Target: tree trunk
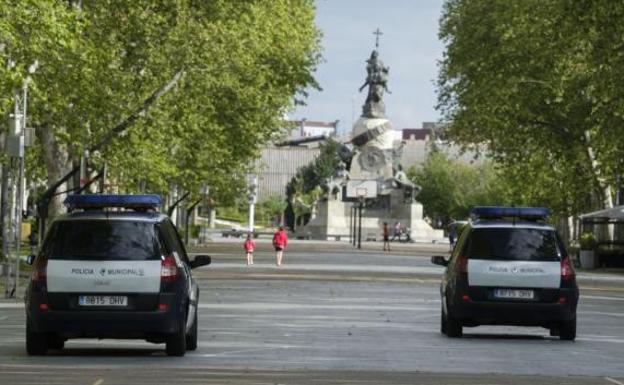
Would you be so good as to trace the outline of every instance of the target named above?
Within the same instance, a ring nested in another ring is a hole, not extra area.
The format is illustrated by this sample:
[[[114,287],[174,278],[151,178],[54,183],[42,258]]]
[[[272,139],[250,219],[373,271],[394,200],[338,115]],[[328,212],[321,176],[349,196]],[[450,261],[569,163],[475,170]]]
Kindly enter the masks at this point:
[[[7,163],[2,163],[1,168],[0,197],[0,227],[2,234],[2,255],[0,259],[8,259],[9,228],[8,226],[9,220],[8,198],[9,174],[9,168]],[[6,145],[6,140],[7,134],[3,132],[0,136],[0,151],[4,152]]]
[[[44,159],[47,172],[47,181],[49,186],[55,183],[65,176],[69,170],[69,155],[67,149],[60,146],[54,135],[52,128],[48,127],[42,127],[37,130],[39,134],[43,151]],[[48,210],[48,218],[52,219],[65,211],[62,202],[65,194],[61,194],[55,196],[50,203]],[[57,192],[61,192],[67,190],[66,183],[59,187]]]
[[[595,155],[594,149],[591,144],[591,136],[588,130],[584,130],[584,135],[585,145],[590,163],[592,169],[596,179],[598,185],[602,194],[603,204],[604,208],[613,208],[613,202],[611,190],[611,186],[607,183],[600,168],[600,165]]]

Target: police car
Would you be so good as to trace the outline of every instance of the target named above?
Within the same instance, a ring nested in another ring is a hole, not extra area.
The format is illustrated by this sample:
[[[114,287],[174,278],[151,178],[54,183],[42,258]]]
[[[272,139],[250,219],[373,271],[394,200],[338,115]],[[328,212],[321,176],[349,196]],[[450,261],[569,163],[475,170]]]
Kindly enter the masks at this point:
[[[155,343],[165,343],[167,355],[182,356],[188,350],[196,350],[198,334],[197,308],[199,289],[190,270],[210,263],[210,256],[197,256],[193,261],[189,259],[176,229],[168,217],[156,211],[162,202],[158,195],[71,195],[65,201],[71,213],[52,222],[38,255],[27,258],[33,268],[26,295],[26,350],[29,355],[43,355],[50,349],[62,349],[66,340],[74,338],[104,338],[143,339]]]
[[[546,208],[476,207],[472,211],[473,220],[463,229],[449,260],[441,256],[432,256],[432,263],[447,267],[441,282],[441,332],[450,337],[462,337],[463,326],[498,325],[538,326],[549,329],[551,336],[558,336],[563,340],[574,340],[576,336],[576,312],[579,293],[572,264],[562,241],[554,228],[544,222],[550,213]]]

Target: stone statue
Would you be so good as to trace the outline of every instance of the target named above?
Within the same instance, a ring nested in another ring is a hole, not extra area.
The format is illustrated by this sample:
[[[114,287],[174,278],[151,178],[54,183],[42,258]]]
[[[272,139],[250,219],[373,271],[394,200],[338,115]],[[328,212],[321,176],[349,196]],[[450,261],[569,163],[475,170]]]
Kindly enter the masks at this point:
[[[354,153],[353,149],[348,146],[347,144],[343,143],[341,143],[338,149],[338,155],[343,163],[345,164],[345,170],[348,170],[350,167],[352,159],[354,155]]]
[[[360,93],[367,85],[369,86],[367,98],[363,107],[363,112],[361,116],[373,118],[385,118],[385,106],[382,99],[384,91],[391,93],[388,89],[387,84],[389,68],[384,66],[382,61],[379,59],[378,50],[373,50],[370,57],[367,61],[367,76],[365,82],[359,89]]]
[[[423,219],[423,206],[415,200],[421,188],[411,181],[403,170],[401,159],[405,144],[395,145],[395,133],[391,121],[386,115],[383,98],[388,91],[388,80],[389,70],[380,59],[379,46],[379,37],[382,33],[377,28],[375,48],[365,62],[366,72],[365,82],[360,88],[360,92],[368,87],[365,103],[362,108],[362,114],[353,124],[349,141],[338,147],[337,154],[341,161],[327,178],[320,183],[322,187],[319,198],[313,201],[319,208],[307,206],[294,212],[312,211],[313,219],[297,230],[299,236],[316,239],[337,238],[352,231],[349,219],[352,215],[353,203],[361,200],[364,194],[364,208],[361,212],[363,233],[379,234],[379,224],[384,221],[401,222],[410,230],[406,231],[412,239],[416,238],[437,240],[443,238],[443,232],[432,229]],[[307,195],[306,200],[299,205],[312,201]]]
[[[403,168],[402,167],[400,163],[402,158],[404,148],[407,143],[405,142],[407,141],[401,141],[400,145],[392,149],[392,160],[393,168],[395,169],[399,169],[399,167]]]
[[[346,183],[349,179],[349,173],[344,162],[340,162],[337,168],[332,176],[326,179],[323,189],[326,194],[326,198],[329,200],[336,200],[342,197],[342,188]]]
[[[384,92],[389,92],[387,85],[389,71],[380,58],[378,50],[378,39],[381,33],[378,29],[375,33],[377,40],[375,48],[366,62],[366,70],[367,74],[365,83],[359,88],[360,92],[368,85],[368,93],[362,109],[362,115],[353,126],[351,143],[353,147],[352,154],[352,161],[348,163],[351,178],[355,180],[376,180],[380,183],[386,180],[392,180],[394,175],[393,166],[393,149],[394,131],[391,124],[385,113],[385,105],[383,101]],[[382,188],[377,190],[379,195],[386,195],[390,193],[390,189]]]
[[[398,188],[402,189],[406,194],[406,195],[412,203],[416,198],[421,189],[418,185],[409,180],[401,165],[397,165],[397,171],[394,176],[394,181]]]

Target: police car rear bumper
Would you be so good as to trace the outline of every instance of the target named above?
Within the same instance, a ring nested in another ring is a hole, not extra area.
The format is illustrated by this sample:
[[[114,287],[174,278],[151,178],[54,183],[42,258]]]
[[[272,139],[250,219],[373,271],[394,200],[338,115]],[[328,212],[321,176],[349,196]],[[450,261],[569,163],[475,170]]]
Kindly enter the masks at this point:
[[[568,303],[564,304],[556,303],[496,302],[482,301],[484,302],[470,301],[466,301],[455,305],[452,311],[454,317],[462,321],[466,326],[487,325],[506,325],[529,326],[547,326],[564,321],[568,321],[576,317],[576,305]]]
[[[32,331],[40,333],[56,333],[67,338],[148,338],[155,335],[168,334],[174,333],[179,330],[183,314],[180,310],[174,295],[168,296],[161,295],[160,303],[166,305],[166,310],[143,311],[110,309],[58,310],[50,309],[44,310],[40,309],[38,301],[33,301],[27,304],[28,317]]]

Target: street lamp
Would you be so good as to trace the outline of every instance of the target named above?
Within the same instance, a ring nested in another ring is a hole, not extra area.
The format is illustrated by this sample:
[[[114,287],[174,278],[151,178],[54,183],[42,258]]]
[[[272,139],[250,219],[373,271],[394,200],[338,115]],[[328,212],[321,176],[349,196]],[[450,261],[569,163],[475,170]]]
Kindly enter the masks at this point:
[[[357,238],[358,246],[357,244],[358,249],[361,249],[362,224],[362,213],[365,199],[367,196],[368,189],[365,187],[356,187],[356,195],[359,201],[358,212],[358,231]]]
[[[206,212],[208,215],[208,224],[204,223],[204,225],[200,227],[200,238],[199,242],[204,243],[207,238],[207,233],[209,225],[211,224],[213,220],[212,218],[213,212],[208,199],[209,199],[210,190],[209,186],[205,183],[203,183],[200,188],[200,194],[202,201],[202,206],[206,208]]]
[[[25,185],[24,176],[24,147],[32,144],[32,139],[35,135],[30,135],[29,141],[25,144],[25,137],[27,121],[27,111],[28,89],[29,82],[32,80],[30,75],[34,74],[40,64],[36,59],[27,69],[28,74],[22,82],[22,95],[16,90],[14,98],[14,112],[7,141],[6,151],[11,159],[10,169],[5,166],[3,176],[3,184],[9,188],[2,190],[2,200],[10,203],[9,217],[10,227],[3,229],[3,251],[8,260],[10,239],[15,242],[15,278],[12,289],[9,289],[9,271],[6,267],[6,286],[5,297],[13,297],[17,292],[19,288],[20,254],[22,217]],[[15,172],[14,168],[17,164],[17,175],[10,183],[8,174]],[[6,205],[2,203],[1,216],[6,219]],[[16,64],[11,60],[9,64],[10,69]],[[3,226],[7,227],[9,224],[3,222]]]
[[[249,181],[249,193],[248,197],[249,201],[249,225],[248,229],[249,233],[253,234],[254,230],[254,222],[255,204],[257,203],[258,183],[258,178],[256,174],[251,174]]]

